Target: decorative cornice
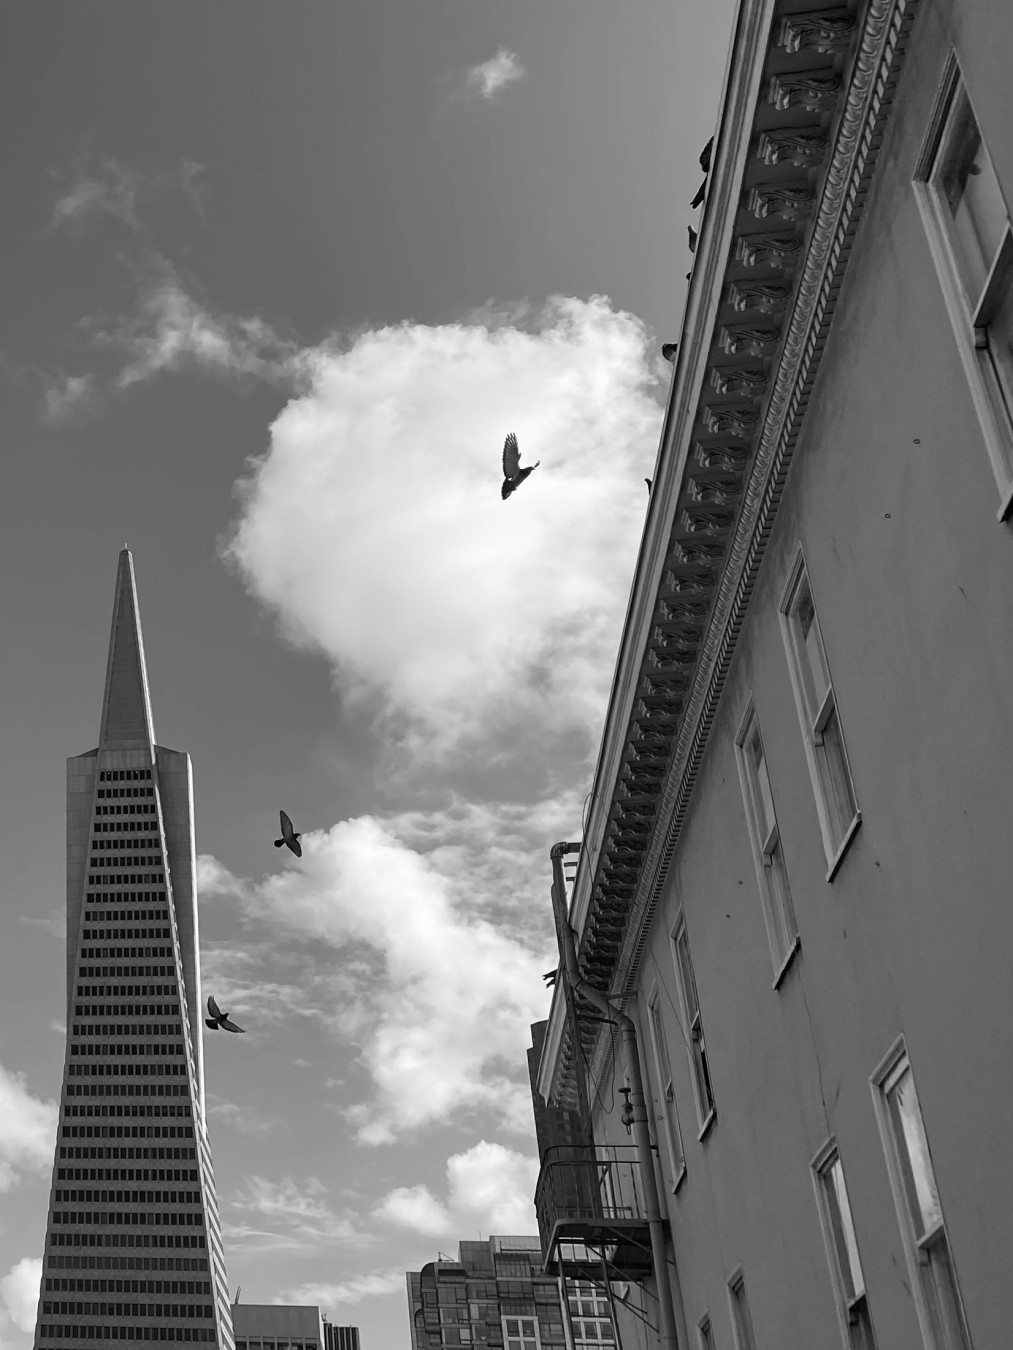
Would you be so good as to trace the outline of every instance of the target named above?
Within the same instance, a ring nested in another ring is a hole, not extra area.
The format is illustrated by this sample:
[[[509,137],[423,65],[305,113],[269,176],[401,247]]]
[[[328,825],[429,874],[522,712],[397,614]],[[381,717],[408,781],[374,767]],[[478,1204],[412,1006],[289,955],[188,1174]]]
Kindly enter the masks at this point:
[[[875,161],[903,47],[919,0],[869,0],[859,31],[849,8],[806,15],[777,15],[779,4],[744,1],[737,23],[761,64],[748,73],[731,61],[723,118],[731,116],[735,141],[716,149],[738,177],[739,204],[728,182],[711,185],[702,233],[695,265],[707,271],[691,288],[649,516],[613,689],[572,915],[582,968],[591,982],[625,1000],[633,993],[643,947],[668,874],[725,679],[797,439]],[[540,1082],[562,1101],[573,1091],[564,1063],[576,1062],[567,1033],[561,1028],[558,1054],[544,1064]],[[734,78],[748,79],[754,110],[766,108],[763,133],[749,131]],[[716,295],[745,322],[719,325],[703,348],[700,329],[719,306],[706,297]],[[772,126],[771,106],[797,119],[797,108],[808,108],[819,124]],[[581,1037],[598,1070],[603,1046],[596,1025],[590,1024]],[[777,208],[782,226],[754,232],[745,222],[759,214],[768,225]],[[785,52],[810,53],[805,70],[785,69]],[[663,510],[671,531],[664,559],[659,558]],[[770,32],[780,36],[782,55],[769,47]],[[841,63],[855,45],[849,69]]]

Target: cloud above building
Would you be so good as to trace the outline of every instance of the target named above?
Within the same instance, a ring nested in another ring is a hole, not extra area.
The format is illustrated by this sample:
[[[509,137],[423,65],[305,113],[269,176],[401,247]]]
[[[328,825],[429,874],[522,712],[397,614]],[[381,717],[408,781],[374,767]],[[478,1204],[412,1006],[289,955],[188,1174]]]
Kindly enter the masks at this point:
[[[393,1224],[429,1236],[452,1236],[475,1231],[502,1233],[526,1233],[535,1231],[536,1222],[532,1198],[539,1168],[538,1159],[489,1141],[482,1140],[471,1148],[448,1159],[446,1167],[446,1198],[441,1200],[424,1184],[396,1188],[387,1193],[373,1211],[374,1216]]]
[[[645,328],[598,296],[586,301],[560,297],[521,312],[486,308],[480,320],[441,325],[404,324],[366,331],[346,346],[304,353],[305,388],[274,421],[269,450],[252,463],[228,554],[253,594],[274,612],[287,638],[325,653],[345,699],[380,700],[383,711],[403,720],[402,736],[424,738],[428,750],[488,737],[525,755],[543,733],[598,735],[613,664],[617,634],[645,509],[642,472],[654,455],[659,413]],[[541,465],[506,504],[499,495],[503,439],[512,430],[518,437],[525,462]]]
[[[539,972],[552,962],[551,921],[536,873],[542,840],[517,853],[513,872],[506,854],[498,863],[478,860],[487,836],[466,812],[455,833],[444,821],[435,846],[431,833],[427,851],[419,847],[418,821],[361,817],[304,836],[302,862],[254,882],[231,878],[224,895],[238,896],[242,915],[251,932],[271,931],[276,952],[283,952],[286,941],[299,942],[305,970],[303,1002],[319,997],[319,1008],[330,1010],[334,1036],[353,1043],[374,1087],[371,1099],[345,1104],[341,1110],[364,1144],[382,1144],[463,1114],[485,1111],[504,1131],[530,1131],[530,1102],[523,1066],[530,1022],[543,1015],[546,998]],[[340,999],[327,995],[326,971],[336,965],[344,982]],[[205,875],[221,876],[221,868],[202,866]]]

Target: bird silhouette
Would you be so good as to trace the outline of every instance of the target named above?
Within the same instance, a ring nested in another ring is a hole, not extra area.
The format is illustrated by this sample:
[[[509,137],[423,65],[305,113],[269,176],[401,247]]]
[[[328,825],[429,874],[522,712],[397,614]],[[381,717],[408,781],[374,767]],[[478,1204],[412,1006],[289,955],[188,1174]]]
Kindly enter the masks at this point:
[[[294,855],[301,858],[302,850],[299,841],[301,834],[294,831],[291,819],[285,811],[280,810],[280,825],[283,837],[274,841],[274,847],[279,848],[286,845]]]
[[[516,435],[511,433],[506,436],[504,444],[502,462],[503,466],[504,480],[501,491],[502,500],[506,500],[530,474],[539,465],[540,461],[528,467],[520,468],[520,454]]]
[[[669,342],[662,345],[661,352],[664,359],[670,363],[674,362],[677,354],[678,344]]]
[[[714,138],[712,136],[703,148],[700,155],[699,159],[700,167],[706,175],[710,170]]]
[[[209,1015],[205,1020],[206,1025],[212,1030],[224,1029],[230,1032],[245,1034],[243,1029],[231,1021],[228,1013],[222,1013],[212,995],[207,998],[207,1007]]]
[[[692,226],[688,226],[688,237],[689,249],[691,253],[695,252],[698,236],[697,232]]]

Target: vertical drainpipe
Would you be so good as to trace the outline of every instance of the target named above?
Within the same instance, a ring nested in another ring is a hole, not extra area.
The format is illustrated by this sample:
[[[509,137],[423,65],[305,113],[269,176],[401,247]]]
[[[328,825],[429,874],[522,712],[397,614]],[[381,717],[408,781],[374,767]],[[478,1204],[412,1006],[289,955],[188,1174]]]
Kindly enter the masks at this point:
[[[574,936],[566,909],[562,859],[567,854],[580,852],[581,844],[572,842],[561,842],[552,846],[550,853],[553,879],[552,894],[554,913],[564,973],[569,988],[618,1023],[622,1039],[626,1045],[631,1089],[632,1129],[642,1176],[659,1310],[658,1342],[662,1350],[680,1350],[676,1328],[676,1313],[684,1328],[685,1324],[677,1271],[673,1271],[670,1279],[664,1230],[648,1124],[636,1025],[631,1018],[585,980],[579,972]]]

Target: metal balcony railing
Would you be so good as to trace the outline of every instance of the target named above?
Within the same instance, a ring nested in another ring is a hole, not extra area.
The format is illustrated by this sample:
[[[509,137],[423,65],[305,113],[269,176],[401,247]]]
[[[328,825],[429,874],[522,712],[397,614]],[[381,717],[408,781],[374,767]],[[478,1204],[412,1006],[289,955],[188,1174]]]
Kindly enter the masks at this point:
[[[637,1278],[637,1272],[650,1264],[649,1235],[639,1161],[635,1145],[597,1145],[589,1146],[558,1146],[545,1151],[536,1188],[535,1205],[542,1247],[550,1267],[555,1268],[559,1262],[579,1264],[600,1260],[603,1252],[610,1264],[624,1267],[629,1278]]]

